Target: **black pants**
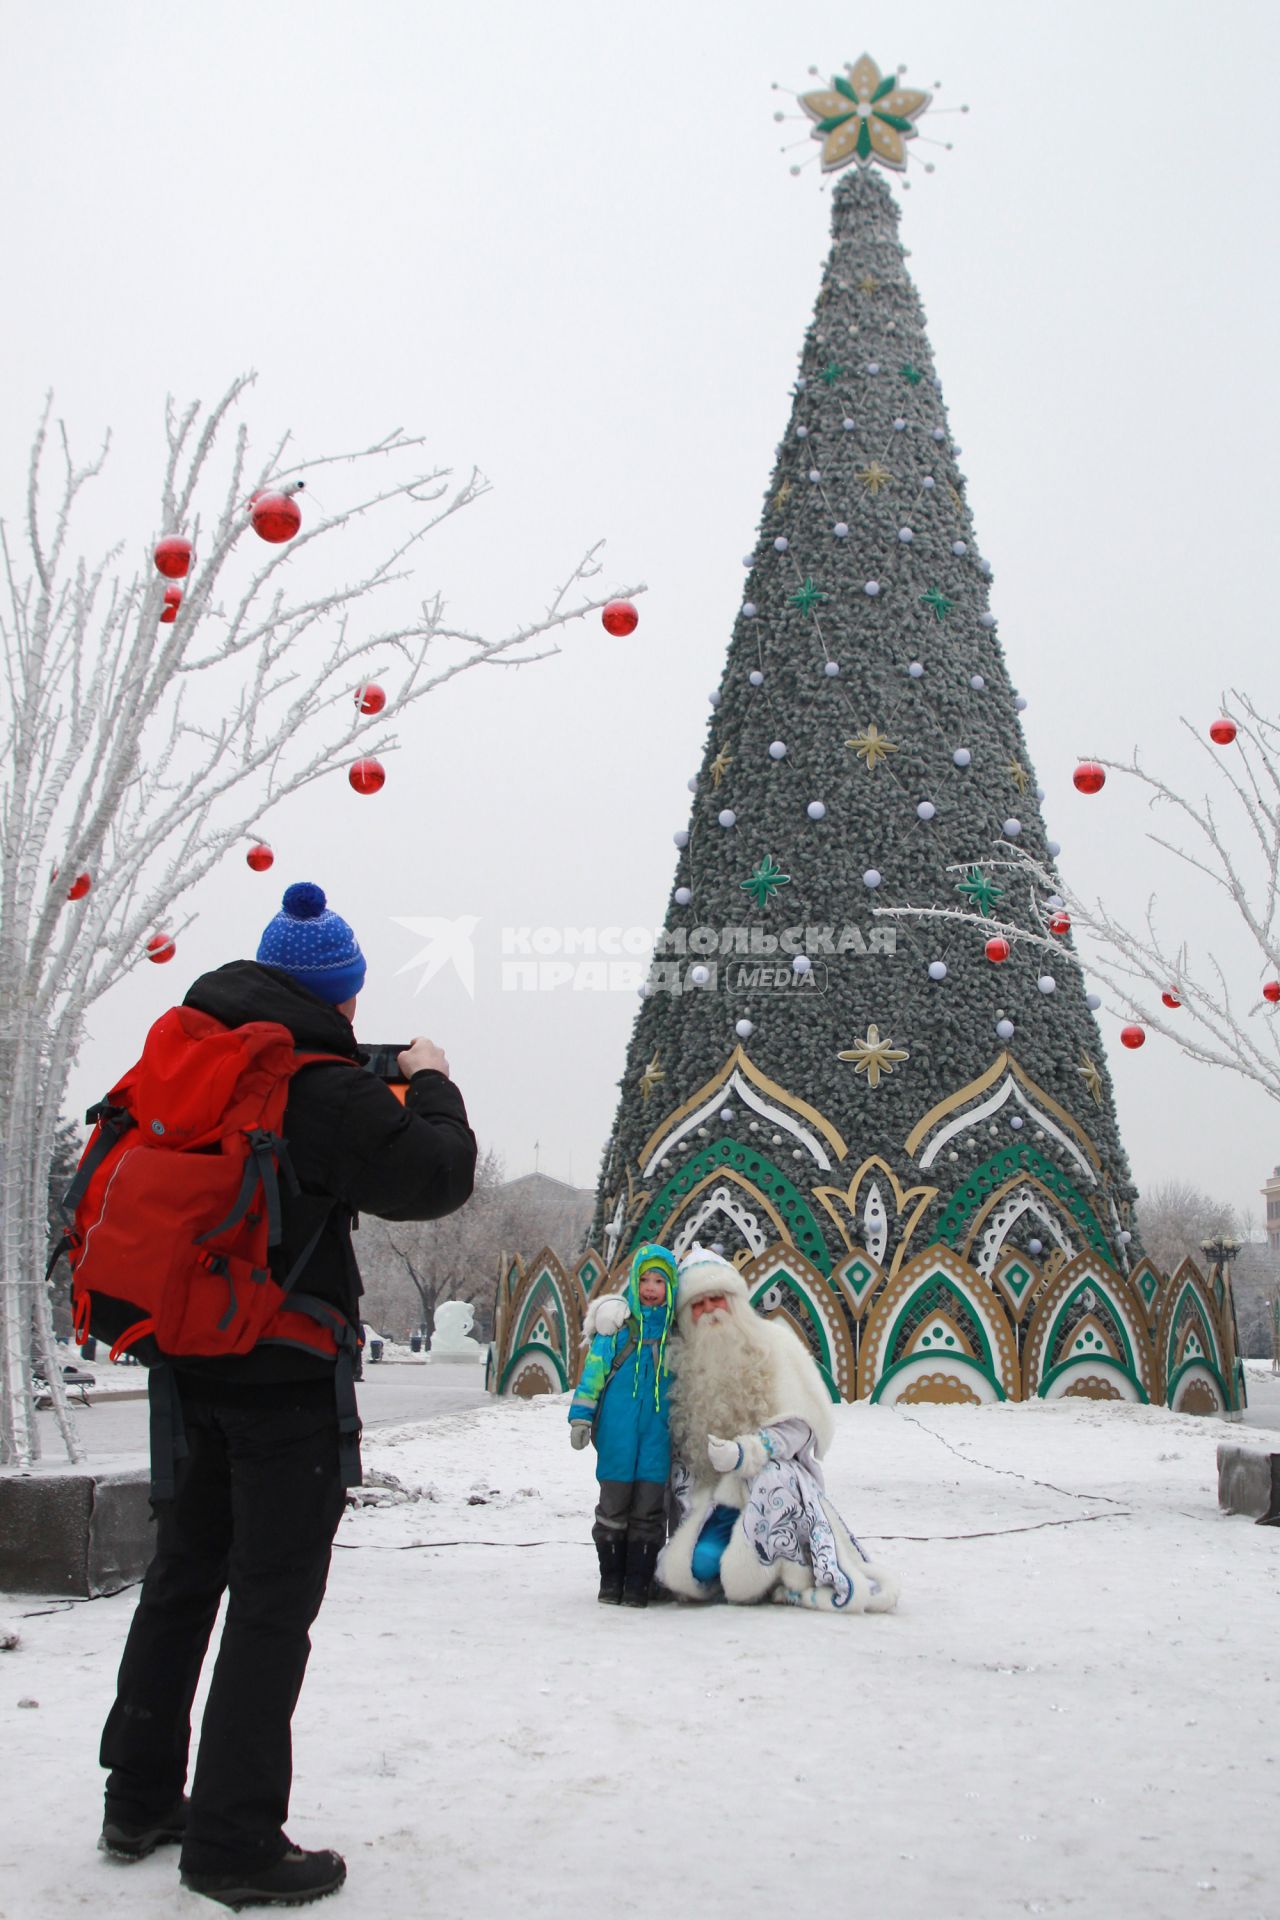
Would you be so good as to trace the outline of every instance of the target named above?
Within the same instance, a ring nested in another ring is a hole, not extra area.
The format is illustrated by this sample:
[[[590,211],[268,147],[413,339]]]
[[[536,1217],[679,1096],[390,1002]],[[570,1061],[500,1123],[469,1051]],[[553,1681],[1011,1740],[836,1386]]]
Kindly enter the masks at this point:
[[[666,1537],[666,1484],[646,1481],[630,1482],[603,1480],[599,1482],[599,1495],[592,1538],[598,1543],[623,1533],[633,1540],[663,1543]]]
[[[266,1404],[226,1406],[209,1398],[187,1379],[180,1386],[189,1457],[178,1462],[175,1499],[156,1503],[157,1550],[145,1578],[119,1671],[117,1697],[103,1731],[100,1759],[109,1772],[105,1797],[109,1816],[137,1822],[168,1812],[180,1797],[186,1780],[193,1699],[223,1591],[229,1590],[229,1604],[202,1724],[182,1865],[188,1871],[211,1872],[261,1866],[282,1857],[292,1775],[291,1721],[310,1653],[309,1629],[323,1601],[333,1539],[344,1505],[332,1387],[272,1388]]]

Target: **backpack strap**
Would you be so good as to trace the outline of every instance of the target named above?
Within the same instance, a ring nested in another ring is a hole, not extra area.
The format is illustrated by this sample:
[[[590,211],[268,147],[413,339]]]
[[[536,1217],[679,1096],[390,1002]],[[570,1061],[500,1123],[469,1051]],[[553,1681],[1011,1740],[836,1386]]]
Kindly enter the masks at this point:
[[[294,1292],[289,1295],[289,1307],[305,1314],[330,1331],[337,1342],[338,1350],[334,1381],[342,1485],[346,1488],[363,1484],[359,1445],[362,1428],[355,1391],[354,1356],[359,1347],[355,1329],[339,1310],[318,1297]],[[284,1340],[270,1344],[294,1344]]]
[[[126,1132],[138,1123],[125,1108],[114,1105],[105,1097],[101,1102],[86,1111],[86,1123],[97,1127],[98,1137],[84,1155],[74,1177],[64,1193],[61,1204],[66,1213],[74,1214],[95,1172]]]
[[[172,1366],[167,1363],[153,1366],[148,1371],[149,1434],[150,1442],[150,1499],[154,1502],[174,1499],[176,1488],[176,1461],[187,1457],[189,1451],[176,1379]]]
[[[201,1245],[222,1235],[240,1222],[248,1210],[256,1190],[261,1185],[267,1212],[269,1245],[278,1244],[281,1232],[279,1189],[275,1157],[284,1148],[284,1141],[268,1131],[256,1129],[247,1132],[245,1136],[249,1146],[240,1187],[231,1209],[225,1219],[196,1238],[194,1245]]]

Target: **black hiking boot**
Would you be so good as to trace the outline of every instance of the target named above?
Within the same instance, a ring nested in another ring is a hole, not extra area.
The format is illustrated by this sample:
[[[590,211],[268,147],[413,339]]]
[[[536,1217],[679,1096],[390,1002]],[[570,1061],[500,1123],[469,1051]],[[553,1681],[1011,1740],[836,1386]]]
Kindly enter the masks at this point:
[[[617,1605],[622,1602],[626,1564],[627,1546],[625,1534],[615,1530],[600,1531],[595,1536],[600,1570],[599,1603]]]
[[[99,1850],[120,1861],[135,1862],[148,1856],[161,1846],[181,1842],[185,1834],[188,1805],[185,1795],[165,1816],[139,1822],[106,1814],[99,1842]]]
[[[659,1546],[658,1542],[651,1540],[637,1540],[629,1538],[627,1542],[625,1578],[621,1604],[631,1607],[643,1608],[649,1604]]]
[[[346,1866],[342,1856],[331,1850],[306,1851],[290,1845],[283,1857],[269,1865],[236,1872],[201,1873],[183,1870],[180,1875],[183,1886],[235,1911],[251,1906],[296,1906],[315,1901],[337,1891],[346,1879]]]

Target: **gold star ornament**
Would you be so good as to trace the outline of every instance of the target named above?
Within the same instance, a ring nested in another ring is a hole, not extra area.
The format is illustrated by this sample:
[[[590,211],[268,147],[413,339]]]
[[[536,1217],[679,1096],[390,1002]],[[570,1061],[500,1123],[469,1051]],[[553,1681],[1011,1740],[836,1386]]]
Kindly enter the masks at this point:
[[[642,1100],[646,1103],[657,1085],[666,1079],[666,1074],[659,1064],[660,1058],[659,1050],[653,1056],[642,1072],[639,1083]]]
[[[931,94],[901,86],[897,74],[883,75],[876,63],[864,54],[840,76],[833,77],[830,88],[818,89],[800,96],[800,105],[813,121],[812,136],[821,143],[821,165],[824,172],[834,171],[855,162],[864,169],[875,163],[897,171],[905,171],[907,159],[906,142],[916,136],[915,121],[929,106]]]
[[[863,274],[858,283],[859,291],[868,296],[875,294],[879,289],[880,283],[873,273],[868,272]]]
[[[1016,759],[1009,762],[1006,770],[1020,794],[1025,794],[1028,789],[1030,777],[1028,772]]]
[[[899,750],[898,745],[882,735],[875,723],[869,723],[862,734],[846,740],[845,745],[854,749],[858,757],[864,761],[869,770],[873,771],[880,761]]]
[[[879,462],[874,460],[858,472],[857,477],[868,493],[875,496],[892,481],[892,474]]]
[[[714,787],[718,788],[723,777],[732,762],[732,756],[726,749],[721,748],[708,767]]]
[[[1103,1103],[1103,1087],[1101,1074],[1097,1065],[1087,1052],[1082,1052],[1081,1062],[1075,1070],[1082,1078],[1095,1105],[1101,1107]]]
[[[908,1049],[894,1047],[890,1037],[881,1039],[877,1025],[873,1023],[868,1026],[865,1039],[856,1042],[852,1048],[838,1052],[837,1058],[841,1061],[853,1063],[856,1073],[865,1073],[869,1087],[876,1089],[882,1077],[890,1075],[896,1065],[909,1059]]]

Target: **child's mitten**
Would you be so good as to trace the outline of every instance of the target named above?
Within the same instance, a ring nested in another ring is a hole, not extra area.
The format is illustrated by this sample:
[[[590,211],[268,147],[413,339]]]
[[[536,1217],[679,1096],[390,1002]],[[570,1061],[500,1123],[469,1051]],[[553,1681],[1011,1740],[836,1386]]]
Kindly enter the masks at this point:
[[[570,1423],[571,1443],[574,1450],[580,1450],[587,1445],[591,1437],[591,1424],[584,1420],[576,1420]]]
[[[630,1317],[630,1310],[625,1297],[614,1294],[592,1301],[588,1306],[583,1325],[583,1340],[588,1343],[596,1334],[608,1336],[615,1334],[625,1325]]]

